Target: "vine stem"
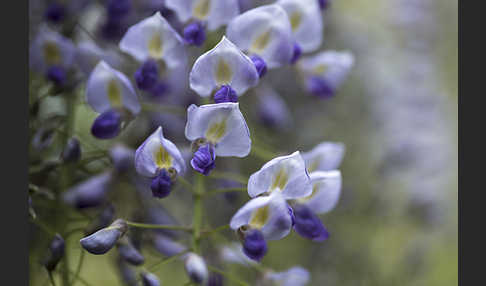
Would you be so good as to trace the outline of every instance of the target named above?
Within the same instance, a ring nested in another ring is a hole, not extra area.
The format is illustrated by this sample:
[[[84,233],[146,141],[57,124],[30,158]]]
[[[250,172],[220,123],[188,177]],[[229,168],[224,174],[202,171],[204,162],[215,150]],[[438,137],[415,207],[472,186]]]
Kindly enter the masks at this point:
[[[194,229],[193,236],[193,246],[194,252],[199,253],[200,251],[199,247],[200,245],[200,240],[202,221],[202,197],[204,193],[204,179],[203,175],[197,174],[196,177],[196,181],[195,192],[193,197],[194,201],[193,216],[193,225]]]
[[[251,286],[245,282],[242,281],[233,276],[228,273],[210,265],[209,265],[207,266],[210,271],[220,274],[225,277],[229,279],[228,280],[232,281],[239,285],[244,286]]]
[[[208,192],[204,194],[204,198],[210,197],[210,196],[222,193],[235,192],[246,192],[247,190],[247,188],[242,188],[243,187],[239,188],[226,188],[214,190]]]
[[[248,181],[248,177],[245,177],[239,174],[227,172],[222,172],[214,170],[215,171],[212,171],[209,177],[211,179],[222,179],[231,180],[235,181],[244,185],[246,185]]]
[[[192,232],[193,230],[193,228],[192,227],[176,225],[162,225],[152,224],[140,223],[128,221],[126,221],[127,225],[132,227],[150,229],[159,229],[178,230]]]

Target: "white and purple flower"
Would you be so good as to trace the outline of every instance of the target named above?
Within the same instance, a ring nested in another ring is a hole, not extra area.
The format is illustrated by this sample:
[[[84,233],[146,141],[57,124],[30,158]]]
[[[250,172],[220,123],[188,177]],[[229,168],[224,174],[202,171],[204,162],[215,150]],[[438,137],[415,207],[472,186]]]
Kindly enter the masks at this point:
[[[310,272],[305,269],[299,266],[295,266],[283,272],[276,272],[272,271],[268,273],[264,276],[264,279],[271,281],[276,285],[281,286],[304,286],[309,282],[310,278]]]
[[[338,169],[342,161],[345,151],[345,146],[343,143],[335,142],[322,142],[316,146],[311,150],[307,152],[303,152],[302,156],[305,162],[308,172],[311,173],[315,171],[327,171],[334,170]]]

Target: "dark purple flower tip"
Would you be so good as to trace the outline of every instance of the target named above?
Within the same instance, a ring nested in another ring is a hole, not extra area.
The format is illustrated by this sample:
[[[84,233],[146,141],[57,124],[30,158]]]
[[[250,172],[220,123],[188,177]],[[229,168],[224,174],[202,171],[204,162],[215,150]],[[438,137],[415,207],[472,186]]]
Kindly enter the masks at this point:
[[[215,166],[215,160],[216,156],[214,150],[214,149],[211,144],[206,144],[206,145],[199,147],[197,151],[195,152],[193,157],[190,162],[192,167],[198,172],[199,172],[204,175],[208,176],[210,172]]]
[[[257,71],[260,78],[261,78],[266,74],[267,70],[267,66],[264,60],[260,56],[256,55],[253,55],[249,58],[252,60],[255,67]]]
[[[152,96],[157,97],[162,97],[167,94],[170,90],[170,87],[168,83],[164,81],[159,81],[151,88],[150,92]]]
[[[91,128],[92,135],[99,139],[110,139],[116,137],[119,133],[121,129],[121,114],[115,110],[111,109],[106,111],[98,116],[95,120]]]
[[[295,217],[294,212],[291,206],[287,204],[288,211],[291,217],[292,226],[296,225],[295,224]]]
[[[298,43],[294,43],[293,50],[293,54],[290,62],[291,64],[295,64],[300,57],[302,53],[302,50],[299,44]]]
[[[49,4],[45,12],[45,19],[53,23],[58,23],[62,21],[64,19],[65,15],[65,6],[60,3],[54,2]]]
[[[232,102],[236,102],[238,101],[238,97],[235,90],[230,87],[232,86],[226,85],[222,85],[220,89],[214,94],[214,99],[215,103]]]
[[[120,21],[108,19],[103,24],[101,27],[101,35],[107,40],[114,40],[118,39],[124,34],[125,30],[125,28]]]
[[[156,177],[152,179],[151,187],[152,193],[154,197],[161,198],[167,197],[170,194],[171,190],[172,183],[171,178],[169,173],[166,169],[162,169]]]
[[[107,4],[107,13],[109,18],[113,20],[119,20],[130,12],[132,5],[131,0],[109,0]]]
[[[78,139],[73,137],[69,139],[62,153],[62,157],[65,163],[66,162],[76,162],[80,159],[81,155],[81,150],[80,143]]]
[[[330,3],[329,2],[331,1],[327,0],[318,0],[319,6],[321,10],[323,10],[327,9]]]
[[[328,232],[325,228],[318,216],[311,211],[307,206],[302,205],[294,206],[295,223],[294,228],[297,233],[302,236],[308,239],[315,241],[322,241],[326,240],[329,236]]]
[[[256,229],[250,229],[245,235],[243,245],[243,251],[249,258],[254,260],[259,261],[263,258],[267,251],[267,245],[262,232]]]
[[[57,85],[62,85],[65,83],[66,79],[66,73],[65,69],[59,66],[52,66],[48,69],[47,74],[47,78],[53,82]]]
[[[192,45],[199,46],[203,44],[206,38],[206,35],[204,27],[200,21],[196,21],[186,26],[183,31],[183,35],[184,39],[187,44]]]
[[[53,271],[56,267],[58,263],[62,258],[64,256],[65,248],[65,242],[63,238],[58,234],[56,234],[52,240],[49,247],[47,257],[44,263],[44,265],[48,271]]]
[[[323,98],[329,98],[333,96],[335,92],[333,87],[324,79],[320,77],[314,76],[307,80],[307,88],[309,92],[316,96]]]
[[[146,272],[144,272],[141,274],[143,286],[159,286],[160,284],[159,280],[154,274]]]
[[[121,257],[127,262],[131,264],[136,266],[140,265],[144,263],[144,256],[129,242],[125,243],[122,243],[118,245],[118,251]]]
[[[88,236],[81,239],[80,242],[81,246],[90,253],[98,255],[103,254],[110,250],[115,244],[118,240],[126,231],[128,227],[125,221],[117,219],[108,227],[100,230]]]
[[[154,87],[158,80],[159,74],[158,64],[155,60],[149,59],[144,62],[135,72],[134,76],[137,86],[139,89],[147,91]]]

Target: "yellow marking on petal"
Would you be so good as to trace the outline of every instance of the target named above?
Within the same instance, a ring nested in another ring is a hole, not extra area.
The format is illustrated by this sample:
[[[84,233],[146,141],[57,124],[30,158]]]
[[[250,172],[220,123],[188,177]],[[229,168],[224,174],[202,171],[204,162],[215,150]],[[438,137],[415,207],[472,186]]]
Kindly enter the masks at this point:
[[[298,30],[297,29],[300,25],[302,21],[302,14],[300,12],[296,11],[292,13],[290,17],[290,20],[292,31]]]
[[[209,14],[210,2],[209,0],[201,0],[194,6],[193,11],[193,13],[194,17],[201,20],[205,20]]]
[[[156,59],[160,59],[162,56],[163,49],[163,45],[161,37],[159,33],[157,32],[153,34],[148,43],[148,48],[149,54],[152,58]]]
[[[231,80],[233,76],[233,73],[231,68],[228,64],[224,59],[220,58],[217,66],[215,75],[218,85],[229,84],[231,83]]]
[[[327,65],[323,64],[317,66],[311,71],[315,74],[322,74],[327,71],[328,67]]]
[[[43,47],[44,57],[45,60],[48,65],[57,65],[61,63],[61,55],[58,46],[53,42],[46,42]]]
[[[267,30],[267,31],[261,34],[255,39],[251,46],[249,50],[252,52],[257,53],[259,53],[264,50],[269,43],[270,41],[271,35],[270,30]]]
[[[322,156],[319,156],[315,158],[312,162],[307,169],[308,173],[310,173],[316,170],[317,170],[318,167],[320,162],[321,162]]]
[[[249,223],[249,225],[255,228],[259,229],[263,227],[268,220],[270,215],[269,206],[267,205],[265,206],[257,209],[254,213]]]
[[[285,169],[283,168],[281,168],[277,173],[274,178],[270,190],[270,192],[277,188],[281,189],[282,191],[285,187],[288,181],[289,177]]]
[[[300,197],[299,202],[303,203],[309,200],[315,196],[318,192],[320,188],[322,183],[321,182],[317,182],[313,184],[312,193],[309,195],[303,198],[301,198]]]
[[[155,152],[154,157],[156,165],[161,169],[169,169],[172,165],[172,158],[165,148],[162,146],[160,146],[158,150]]]
[[[205,137],[208,141],[214,144],[216,144],[225,134],[227,126],[226,125],[226,121],[224,118],[222,121],[211,124],[206,132]]]
[[[109,102],[112,107],[121,107],[122,105],[122,99],[120,87],[115,79],[111,79],[108,83],[107,88],[107,94]]]

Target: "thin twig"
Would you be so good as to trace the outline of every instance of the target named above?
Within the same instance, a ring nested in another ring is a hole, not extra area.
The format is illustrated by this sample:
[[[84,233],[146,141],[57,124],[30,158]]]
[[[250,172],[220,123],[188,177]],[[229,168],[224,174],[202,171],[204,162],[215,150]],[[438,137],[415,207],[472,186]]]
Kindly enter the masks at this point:
[[[163,225],[153,224],[139,223],[128,221],[126,221],[127,225],[133,227],[139,228],[154,229],[159,229],[178,230],[192,232],[193,228],[188,226],[172,225]]]

